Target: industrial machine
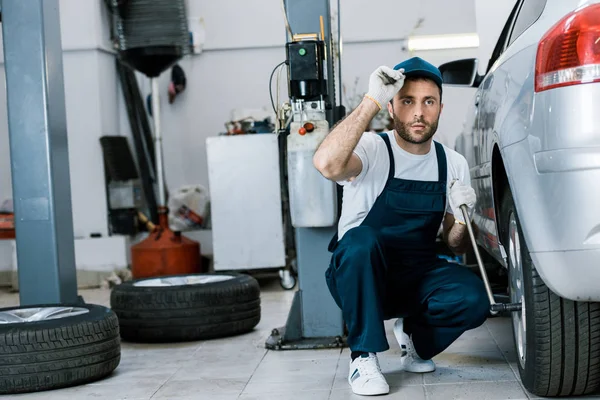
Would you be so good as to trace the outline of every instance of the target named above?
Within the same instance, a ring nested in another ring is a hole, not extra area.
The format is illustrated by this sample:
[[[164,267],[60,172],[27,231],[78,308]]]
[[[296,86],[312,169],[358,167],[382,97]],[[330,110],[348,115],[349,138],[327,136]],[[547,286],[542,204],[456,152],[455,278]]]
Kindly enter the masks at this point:
[[[341,312],[330,295],[324,277],[331,256],[327,249],[328,243],[337,230],[338,210],[338,191],[335,183],[325,179],[315,168],[312,161],[314,153],[333,125],[344,115],[344,107],[336,106],[334,60],[338,52],[332,36],[330,0],[286,0],[284,8],[288,30],[288,42],[286,46],[288,78],[289,103],[277,110],[280,131],[286,138],[285,155],[287,162],[282,166],[287,169],[287,183],[291,220],[294,231],[299,285],[285,326],[273,330],[266,343],[267,348],[276,350],[339,347],[344,345],[344,327]]]
[[[337,222],[336,183],[326,180],[314,167],[312,161],[313,153],[329,132],[330,125],[326,116],[327,86],[326,68],[324,68],[325,56],[325,43],[314,34],[296,37],[286,45],[289,82],[289,92],[293,117],[287,142],[287,160],[290,208],[292,225],[297,228],[330,227]]]

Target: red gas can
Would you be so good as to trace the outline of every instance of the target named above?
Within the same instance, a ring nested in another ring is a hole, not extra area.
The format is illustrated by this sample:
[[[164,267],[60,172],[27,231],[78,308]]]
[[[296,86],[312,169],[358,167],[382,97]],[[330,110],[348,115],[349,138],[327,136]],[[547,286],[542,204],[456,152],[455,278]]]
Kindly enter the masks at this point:
[[[167,275],[201,273],[202,269],[199,243],[183,236],[180,232],[174,232],[168,228],[168,217],[166,209],[159,210],[159,225],[150,233],[149,237],[131,248],[132,264],[132,275],[134,279]]]

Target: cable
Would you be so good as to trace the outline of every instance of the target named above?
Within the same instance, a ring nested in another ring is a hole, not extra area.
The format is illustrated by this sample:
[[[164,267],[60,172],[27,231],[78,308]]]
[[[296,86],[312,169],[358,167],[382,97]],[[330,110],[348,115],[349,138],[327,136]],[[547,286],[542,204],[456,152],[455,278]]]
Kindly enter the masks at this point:
[[[277,90],[276,94],[276,98],[277,110],[279,110],[279,107],[281,103],[280,100],[280,84],[282,72],[284,70],[283,66],[279,68],[277,74],[277,79],[276,90]]]
[[[284,15],[285,25],[289,35],[289,40],[293,40],[293,36],[291,28],[289,24],[289,21],[287,16],[287,12],[285,4],[285,0],[281,0],[281,7]]]
[[[339,90],[339,102],[338,106],[343,106],[342,93],[342,88],[343,84],[342,77],[342,49],[341,24],[341,15],[340,0],[337,0],[337,9],[338,37],[337,45],[338,55],[338,68]]]
[[[279,63],[273,70],[270,76],[269,83],[269,90],[270,98],[273,110],[275,113],[277,119],[277,111],[273,97],[272,90],[272,83],[273,77],[278,68],[285,64],[286,64],[287,61],[282,61],[284,62]]]

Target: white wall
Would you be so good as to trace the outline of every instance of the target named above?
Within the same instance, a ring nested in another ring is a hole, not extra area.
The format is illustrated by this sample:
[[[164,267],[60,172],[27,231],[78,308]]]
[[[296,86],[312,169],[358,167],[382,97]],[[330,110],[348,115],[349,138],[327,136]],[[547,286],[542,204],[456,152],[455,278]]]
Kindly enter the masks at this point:
[[[205,140],[225,130],[224,123],[231,119],[232,110],[239,108],[270,108],[268,85],[269,76],[274,66],[285,59],[285,28],[280,2],[274,0],[226,1],[189,0],[189,18],[195,21],[202,19],[206,38],[202,54],[187,57],[179,63],[186,72],[188,83],[186,91],[171,106],[163,100],[162,116],[163,140],[167,184],[171,190],[185,184],[200,184],[208,186]],[[356,0],[344,0],[341,5],[342,39],[343,43],[342,76],[349,97],[353,91],[366,92],[370,73],[380,65],[394,65],[412,55],[402,49],[404,40],[409,34],[420,35],[476,32],[474,0],[425,0],[417,2],[408,1],[378,0],[367,2]],[[473,90],[458,88],[446,88],[444,96],[445,108],[437,135],[438,140],[452,147],[462,125],[467,103],[471,100]],[[424,52],[416,54],[437,65],[450,60],[477,56],[476,49],[439,52]],[[170,76],[168,71],[160,79],[161,93],[165,93]],[[122,119],[121,130],[126,133],[129,129],[126,119]],[[142,87],[146,96],[150,90],[150,83],[145,82]],[[287,95],[287,87],[285,81],[281,93]],[[347,108],[353,105],[345,103]]]
[[[182,185],[198,183],[208,186],[205,140],[225,130],[224,123],[230,119],[232,110],[238,108],[270,108],[268,81],[272,68],[285,58],[285,29],[279,0],[223,0],[219,1],[189,0],[189,17],[195,22],[191,26],[204,26],[205,40],[203,54],[189,56],[180,62],[188,77],[187,90],[171,106],[162,98],[162,117],[167,184],[171,191]],[[82,238],[94,232],[107,233],[106,208],[102,156],[98,138],[103,135],[131,134],[115,70],[113,55],[109,53],[109,33],[103,0],[60,0],[64,59],[65,87],[75,234]],[[410,56],[402,48],[402,39],[411,34],[467,33],[475,31],[475,13],[473,0],[422,0],[418,2],[386,0],[343,0],[341,14],[343,44],[342,73],[344,84],[351,90],[358,77],[357,91],[366,92],[369,73],[381,64],[392,65]],[[447,88],[444,95],[445,109],[437,138],[451,146],[462,123],[465,107],[471,97],[470,90]],[[11,196],[6,99],[2,94],[0,98],[0,200]],[[476,56],[474,51],[425,52],[419,55],[436,64],[452,59]],[[165,94],[170,77],[168,71],[160,79],[161,93]],[[147,96],[150,87],[146,79],[141,77],[143,96]],[[0,78],[0,94],[5,91],[5,80]],[[288,93],[284,82],[282,94]]]
[[[92,233],[108,234],[106,198],[102,157],[99,138],[104,135],[113,135],[119,133],[116,77],[113,54],[109,52],[109,37],[107,33],[106,11],[102,0],[60,0],[60,8],[66,112],[69,146],[70,173],[75,237],[88,237]],[[6,98],[3,94],[0,98],[0,201],[12,197],[10,173],[9,146],[6,106]],[[5,80],[0,78],[0,93],[5,93]],[[3,57],[0,72],[4,76]]]

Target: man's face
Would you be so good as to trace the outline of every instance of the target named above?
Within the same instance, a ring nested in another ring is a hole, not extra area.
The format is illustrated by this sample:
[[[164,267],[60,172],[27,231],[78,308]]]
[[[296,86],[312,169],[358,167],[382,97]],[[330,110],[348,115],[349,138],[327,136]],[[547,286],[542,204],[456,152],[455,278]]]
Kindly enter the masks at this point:
[[[406,80],[401,90],[394,97],[392,103],[388,103],[388,110],[394,122],[394,127],[399,136],[407,142],[415,144],[420,144],[425,143],[431,139],[437,130],[439,119],[443,106],[440,100],[440,91],[437,85],[433,81],[424,79],[417,80]]]

